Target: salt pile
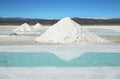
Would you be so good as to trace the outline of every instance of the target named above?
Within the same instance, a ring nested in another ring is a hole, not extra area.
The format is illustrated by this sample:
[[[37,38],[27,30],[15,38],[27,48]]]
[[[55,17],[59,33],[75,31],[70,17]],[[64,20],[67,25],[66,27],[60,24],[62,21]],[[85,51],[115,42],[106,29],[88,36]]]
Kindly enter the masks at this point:
[[[41,30],[43,26],[39,23],[37,23],[37,24],[33,26],[33,28],[36,32],[37,31]]]
[[[25,23],[23,24],[14,30],[14,32],[31,32],[35,30],[30,26],[28,25],[30,24]]]
[[[49,27],[47,31],[43,34],[35,39],[37,43],[38,42],[43,43],[48,43],[63,44],[78,44],[93,43],[105,43],[108,41],[104,39],[99,37],[100,36],[94,35],[86,29],[85,29],[81,26],[72,20],[68,17],[66,18],[64,18],[59,21],[51,27]]]

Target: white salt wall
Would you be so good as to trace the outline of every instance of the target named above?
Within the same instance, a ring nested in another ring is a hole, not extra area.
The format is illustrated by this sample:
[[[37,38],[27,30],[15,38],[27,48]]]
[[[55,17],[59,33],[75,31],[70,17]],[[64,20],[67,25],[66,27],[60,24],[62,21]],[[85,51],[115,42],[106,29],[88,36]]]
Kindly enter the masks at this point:
[[[8,68],[0,67],[0,79],[120,79],[120,67],[79,67],[75,68],[71,67],[72,68],[67,67],[63,68],[64,67],[59,68],[61,67],[30,67],[26,68],[12,67],[9,68],[8,66]]]
[[[79,44],[92,43],[104,43],[108,42],[108,41],[99,37],[95,35],[94,35],[86,29],[85,29],[81,26],[75,22],[71,20],[71,19],[67,17],[68,18],[64,18],[62,19],[51,27],[49,27],[47,31],[42,35],[41,36],[36,38],[35,40],[38,42],[43,43],[55,43],[70,44],[77,44],[81,43]]]

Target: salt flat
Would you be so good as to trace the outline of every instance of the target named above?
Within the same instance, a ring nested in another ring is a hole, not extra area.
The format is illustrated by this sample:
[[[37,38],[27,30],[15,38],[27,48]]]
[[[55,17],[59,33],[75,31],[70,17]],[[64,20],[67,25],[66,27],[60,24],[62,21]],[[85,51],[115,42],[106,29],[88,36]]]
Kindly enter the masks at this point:
[[[40,44],[34,42],[35,37],[39,36],[39,34],[34,35],[32,34],[22,34],[15,36],[11,36],[8,34],[0,34],[0,52],[16,52],[18,53],[23,52],[28,53],[33,52],[37,53],[44,52],[48,52],[53,53],[62,58],[66,58],[65,56],[68,56],[66,57],[70,58],[72,57],[68,55],[76,55],[77,52],[79,55],[83,54],[87,52],[95,52],[99,53],[101,52],[108,53],[112,53],[117,52],[115,53],[120,53],[120,35],[98,35],[100,36],[112,42],[113,43],[103,44],[85,45],[72,45],[74,44],[68,45],[64,45],[46,44]],[[112,67],[106,67],[100,66],[102,67],[0,67],[0,79],[62,79],[99,79],[97,78],[106,79],[120,79],[120,69],[119,65],[117,68],[116,66]],[[101,33],[106,31],[107,32],[120,32],[120,27],[118,26],[83,26],[86,28],[90,31],[93,32],[97,32]],[[18,26],[0,26],[0,31],[10,31],[10,32]],[[62,57],[63,55],[64,54],[65,54],[64,57]],[[76,54],[71,54],[74,53]],[[77,56],[72,56],[75,57]],[[58,53],[60,54],[57,54]]]
[[[37,34],[33,33],[34,34],[31,33],[21,34],[17,36],[9,36],[9,33],[12,32],[14,28],[15,30],[15,28],[19,26],[0,26],[0,45],[36,45],[37,43],[36,44],[34,40],[37,36],[41,36],[39,35],[45,32],[42,31],[42,33],[35,33]],[[120,32],[120,26],[81,26],[85,28],[86,28],[93,33],[97,32],[98,33],[101,35],[98,35],[106,39],[111,41],[116,44],[120,44],[120,35],[119,34],[115,35],[117,33],[113,34],[112,33],[116,32]],[[101,34],[104,32],[108,32],[105,34]],[[110,31],[112,35],[109,34]],[[6,33],[7,31],[8,33]]]

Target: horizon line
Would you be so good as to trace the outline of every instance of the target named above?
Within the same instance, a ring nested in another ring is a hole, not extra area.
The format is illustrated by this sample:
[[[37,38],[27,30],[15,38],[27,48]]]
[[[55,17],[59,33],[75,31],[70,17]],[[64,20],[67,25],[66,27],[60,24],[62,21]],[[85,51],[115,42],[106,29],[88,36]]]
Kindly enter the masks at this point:
[[[14,17],[4,16],[0,16],[2,18],[18,18],[31,19],[54,19],[58,20],[59,19],[63,19],[61,18],[46,18],[34,17],[21,17],[17,16],[19,17]],[[120,19],[120,17],[69,17],[72,18],[86,18],[91,19],[89,18],[96,19]],[[70,16],[65,16],[68,17]],[[65,18],[64,16],[63,18]]]

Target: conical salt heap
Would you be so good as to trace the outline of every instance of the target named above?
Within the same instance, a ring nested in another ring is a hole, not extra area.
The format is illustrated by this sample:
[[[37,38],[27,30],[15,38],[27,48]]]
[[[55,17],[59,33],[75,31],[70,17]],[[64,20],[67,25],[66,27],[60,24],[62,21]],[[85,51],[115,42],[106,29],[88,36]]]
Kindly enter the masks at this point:
[[[25,23],[23,24],[14,30],[12,31],[17,32],[29,32],[34,31],[32,27],[30,26],[28,25],[30,24]]]
[[[35,39],[36,42],[44,43],[48,43],[63,44],[79,44],[94,43],[104,43],[108,42],[108,41],[104,39],[99,37],[100,36],[94,35],[86,29],[85,29],[81,26],[72,20],[68,17],[66,18],[61,19],[59,22],[58,22],[52,26],[48,28],[48,30],[43,34]]]
[[[41,30],[43,26],[39,23],[37,23],[37,24],[33,26],[33,28],[36,32],[37,31]]]

